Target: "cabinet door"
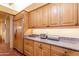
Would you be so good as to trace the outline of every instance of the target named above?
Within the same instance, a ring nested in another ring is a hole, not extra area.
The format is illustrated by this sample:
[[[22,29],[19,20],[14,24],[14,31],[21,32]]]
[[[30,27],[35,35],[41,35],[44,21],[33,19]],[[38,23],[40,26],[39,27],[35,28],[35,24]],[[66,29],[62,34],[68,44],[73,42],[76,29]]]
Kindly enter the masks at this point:
[[[59,10],[60,7],[58,6],[61,4],[49,4],[49,26],[59,26],[60,25],[59,22],[60,19]]]
[[[29,56],[33,56],[33,50],[34,42],[33,41],[28,39],[24,39],[24,54]]]
[[[42,50],[40,46],[41,46],[41,43],[37,42],[34,42],[34,56],[42,56]]]
[[[47,27],[48,26],[49,18],[49,4],[48,4],[42,7],[42,25],[43,27]]]
[[[52,44],[51,49],[51,56],[65,56],[66,54],[66,49],[60,47],[54,46]]]
[[[61,4],[61,9],[60,7],[61,15],[61,25],[76,25],[77,23],[77,4],[73,3],[65,3]]]
[[[35,27],[35,13],[33,11],[29,13],[29,21],[28,19],[29,23],[29,27],[32,27],[30,28]]]
[[[16,28],[17,26],[16,31],[16,38],[17,50],[21,52],[22,54],[23,52],[23,26],[22,19],[21,19],[17,20],[16,24],[17,22]]]
[[[41,43],[42,52],[42,56],[50,56],[50,45],[49,44]]]
[[[79,56],[79,52],[78,51],[68,50],[66,54],[68,56]]]
[[[13,47],[16,48],[17,46],[16,34],[16,26],[17,22],[15,20],[14,22],[14,38],[13,43]]]

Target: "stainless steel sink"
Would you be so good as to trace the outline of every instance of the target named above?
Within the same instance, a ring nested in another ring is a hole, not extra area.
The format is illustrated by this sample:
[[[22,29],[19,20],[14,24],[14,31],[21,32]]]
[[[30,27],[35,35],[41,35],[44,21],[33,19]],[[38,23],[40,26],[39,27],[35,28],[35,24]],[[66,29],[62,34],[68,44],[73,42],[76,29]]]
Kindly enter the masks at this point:
[[[53,41],[60,41],[59,36],[55,35],[48,35],[48,38],[46,39]]]
[[[28,35],[28,37],[38,37],[40,35],[35,34],[31,34],[33,35]]]

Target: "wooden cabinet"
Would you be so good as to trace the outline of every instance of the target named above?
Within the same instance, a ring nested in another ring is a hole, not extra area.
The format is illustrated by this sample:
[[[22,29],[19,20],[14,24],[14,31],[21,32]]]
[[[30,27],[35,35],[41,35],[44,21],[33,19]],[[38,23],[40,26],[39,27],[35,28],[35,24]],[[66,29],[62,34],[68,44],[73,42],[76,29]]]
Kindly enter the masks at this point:
[[[66,49],[64,48],[59,47],[51,45],[51,56],[65,56],[66,54]]]
[[[24,39],[24,55],[33,56],[79,56],[79,51],[75,51],[70,49],[68,49],[61,47],[53,45],[48,44],[35,41],[28,39]]]
[[[29,27],[33,27],[38,28],[43,27],[47,27],[60,26],[66,26],[77,25],[78,23],[77,19],[78,13],[77,15],[78,10],[78,6],[77,8],[78,4],[72,3],[57,3],[59,4],[55,3],[53,4],[48,4],[41,7],[30,12],[29,13]]]
[[[75,51],[73,50],[67,49],[60,47],[51,45],[51,56],[79,56],[79,51]]]
[[[24,11],[24,17],[23,22],[24,28],[24,32],[25,34],[28,29],[28,12]]]
[[[30,12],[29,15],[29,27],[34,28],[42,27],[42,9],[40,8],[41,9],[37,9],[35,10]]]
[[[42,52],[42,56],[50,56],[50,45],[49,44],[41,43]]]
[[[45,27],[49,26],[48,25],[48,21],[49,17],[48,18],[49,14],[49,6],[47,5],[43,7],[41,7],[39,8],[30,12],[29,13],[29,27],[33,28],[32,27],[34,28]]]
[[[19,13],[14,17],[14,48],[16,48],[19,52],[23,53],[23,36],[24,24],[24,18],[25,20],[24,15],[25,11],[23,11]]]
[[[24,54],[29,56],[33,56],[33,54],[34,42],[33,41],[28,39],[24,39]]]
[[[49,8],[49,4],[46,5],[42,7],[41,6],[42,12],[42,27],[48,27],[49,23],[48,25],[49,19],[49,10],[50,12]]]
[[[68,50],[66,54],[68,56],[79,56],[79,51],[69,50]]]
[[[43,43],[38,42],[34,42],[34,56],[50,56],[50,45]]]
[[[60,20],[60,17],[59,12],[60,4],[49,4],[49,24],[50,28],[52,26],[60,26],[60,22],[59,24]]]
[[[19,52],[23,53],[23,26],[22,19],[20,19],[13,22],[17,25],[16,26],[14,33],[14,48],[16,48]]]
[[[34,42],[34,56],[42,56],[42,50],[40,46],[41,46],[41,43],[37,42]]]
[[[31,28],[35,26],[34,21],[35,23],[34,16],[35,18],[34,13],[35,12],[30,12],[29,14],[29,18],[28,23],[29,21],[29,27],[31,27]]]
[[[61,21],[60,19],[61,25],[76,25],[77,23],[77,4],[73,3],[64,3],[60,5],[60,9],[59,9],[61,16]]]

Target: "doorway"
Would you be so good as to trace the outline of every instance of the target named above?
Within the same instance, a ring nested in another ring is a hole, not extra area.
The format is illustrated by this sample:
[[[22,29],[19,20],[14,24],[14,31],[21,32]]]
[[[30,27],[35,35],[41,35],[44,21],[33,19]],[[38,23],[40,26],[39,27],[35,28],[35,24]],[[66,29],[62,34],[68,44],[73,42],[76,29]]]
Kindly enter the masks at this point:
[[[0,20],[0,54],[3,53],[8,53],[10,50],[10,19],[9,15],[2,15],[1,13],[2,17]]]

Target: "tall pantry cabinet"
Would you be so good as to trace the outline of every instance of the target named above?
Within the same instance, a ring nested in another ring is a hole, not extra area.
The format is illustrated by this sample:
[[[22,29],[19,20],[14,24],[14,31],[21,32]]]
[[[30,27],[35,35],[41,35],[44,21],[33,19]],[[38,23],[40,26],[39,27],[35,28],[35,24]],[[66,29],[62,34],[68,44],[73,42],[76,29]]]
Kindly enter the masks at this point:
[[[24,34],[27,29],[28,24],[27,26],[28,22],[27,24],[28,20],[27,22],[28,16],[27,18],[28,13],[25,11],[23,11],[19,13],[15,16],[14,21],[14,41],[13,39],[14,43],[14,48],[18,50],[19,52],[23,53],[23,42],[24,42],[23,38]]]

